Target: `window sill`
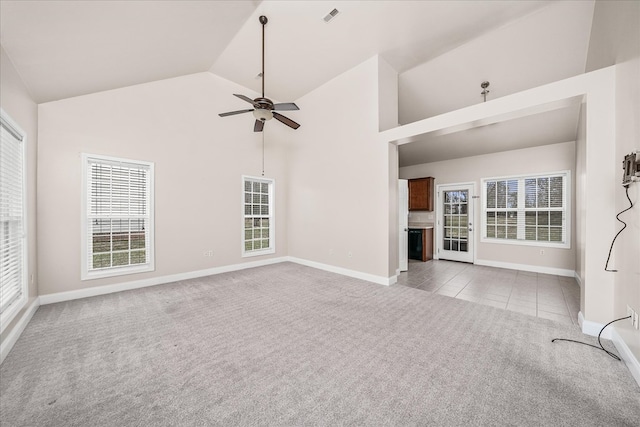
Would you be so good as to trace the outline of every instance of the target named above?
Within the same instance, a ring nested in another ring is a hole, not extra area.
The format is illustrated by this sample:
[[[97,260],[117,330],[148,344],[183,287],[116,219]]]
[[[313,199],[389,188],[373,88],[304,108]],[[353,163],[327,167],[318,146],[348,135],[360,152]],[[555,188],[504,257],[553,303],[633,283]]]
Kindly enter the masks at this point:
[[[570,249],[571,245],[568,243],[563,243],[545,242],[525,240],[513,240],[501,239],[485,238],[481,238],[481,243],[497,244],[516,245],[520,246],[543,247],[547,248]]]
[[[244,252],[242,253],[242,257],[251,257],[265,255],[271,254],[275,253],[275,248],[271,248],[269,249],[259,250],[248,252]]]
[[[82,281],[103,278],[111,277],[134,274],[154,271],[155,269],[153,264],[144,264],[146,265],[131,267],[132,266],[122,267],[116,267],[108,268],[103,270],[83,271],[81,278]]]

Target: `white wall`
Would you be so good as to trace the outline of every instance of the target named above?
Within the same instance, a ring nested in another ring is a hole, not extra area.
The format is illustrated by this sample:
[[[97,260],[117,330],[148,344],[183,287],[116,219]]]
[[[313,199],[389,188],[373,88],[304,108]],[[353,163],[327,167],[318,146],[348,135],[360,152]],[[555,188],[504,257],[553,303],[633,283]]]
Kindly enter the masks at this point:
[[[621,211],[630,206],[621,184],[621,164],[624,155],[636,150],[640,150],[640,61],[640,1],[597,1],[595,9],[586,69],[589,71],[616,64],[615,141],[607,141],[608,146],[615,151],[615,177],[609,184],[609,189],[615,196],[615,212]],[[626,317],[626,305],[631,306],[636,312],[640,310],[640,181],[629,186],[629,196],[635,204],[634,208],[620,217],[628,224],[626,230],[620,235],[615,244],[611,266],[617,269],[618,273],[609,273],[615,277],[614,298],[614,317]],[[633,329],[630,323],[625,321],[613,325],[636,358],[640,361],[640,332]],[[616,231],[623,226],[611,217],[611,219]]]
[[[488,101],[507,95],[584,73],[584,58],[587,51],[588,36],[593,12],[593,1],[564,1],[551,4],[506,25],[482,35],[463,45],[399,75],[399,85],[400,104],[399,111],[400,123],[405,124],[483,102],[480,84],[486,80],[490,81]]]
[[[616,225],[611,219],[615,217],[615,195],[611,189],[621,166],[615,159],[615,155],[610,143],[616,139],[616,109],[615,88],[616,66],[605,68],[502,97],[489,102],[477,104],[381,132],[380,139],[401,144],[410,143],[420,136],[431,132],[450,129],[458,129],[462,126],[475,123],[480,119],[495,123],[545,111],[579,101],[587,103],[584,132],[585,138],[584,193],[585,197],[581,209],[584,214],[584,275],[582,279],[584,294],[584,319],[588,322],[583,324],[583,330],[593,333],[594,325],[605,323],[613,317],[614,296],[614,280],[612,275],[604,271],[602,263],[606,258],[611,238],[615,233]]]
[[[451,160],[411,166],[400,168],[400,178],[408,179],[431,176],[435,177],[435,185],[474,182],[476,187],[476,196],[481,194],[481,179],[484,178],[571,170],[573,182],[575,159],[574,141],[564,143]],[[474,233],[476,248],[476,264],[493,263],[529,266],[529,270],[558,274],[573,274],[575,267],[575,242],[572,237],[571,248],[567,249],[545,247],[543,256],[539,247],[507,244],[485,243],[480,241],[480,232],[481,206],[480,199],[474,199],[474,221],[476,225]],[[421,221],[425,220],[421,217],[414,220]],[[436,219],[438,206],[436,206]],[[571,222],[573,230],[573,217]],[[572,230],[571,235],[576,235]]]
[[[289,253],[293,257],[386,279],[392,275],[389,271],[389,146],[378,141],[379,118],[378,101],[378,57],[373,57],[295,101],[301,108],[299,117],[302,125],[292,139],[288,157],[289,179],[288,195],[289,199],[288,225]]]
[[[38,185],[38,242],[40,289],[41,295],[196,271],[279,256],[287,255],[286,178],[283,145],[276,140],[272,127],[282,125],[275,121],[266,124],[266,177],[276,179],[276,254],[264,257],[241,258],[241,178],[243,174],[260,176],[262,165],[262,134],[252,132],[254,120],[251,114],[219,118],[218,113],[246,107],[232,93],[242,93],[252,96],[246,89],[210,73],[192,75],[42,104],[39,108]],[[156,271],[112,278],[80,281],[81,152],[155,162],[155,259]],[[203,256],[206,250],[214,250],[214,257]]]
[[[586,250],[586,208],[587,192],[586,177],[587,173],[586,168],[586,110],[587,106],[584,102],[581,106],[579,119],[577,136],[575,146],[576,155],[575,176],[574,180],[575,194],[574,215],[576,220],[574,230],[575,228],[576,273],[576,277],[581,289],[580,312],[585,313],[585,292],[584,281],[586,268],[585,264]]]
[[[23,318],[27,309],[31,305],[38,295],[37,257],[36,248],[37,239],[36,234],[36,152],[38,143],[37,122],[37,106],[24,83],[5,52],[0,45],[0,105],[5,111],[21,128],[27,134],[27,210],[28,256],[29,298],[27,305],[3,331],[0,342],[4,343],[6,338],[13,330],[19,320]]]
[[[382,131],[398,126],[398,73],[385,61],[378,56],[378,129]],[[397,242],[399,237],[398,234],[398,176],[399,170],[398,147],[394,144],[389,144],[386,141],[377,143],[388,145],[388,188],[389,214],[388,218],[389,230],[389,266],[388,268],[389,276],[395,275],[399,268],[399,255]]]

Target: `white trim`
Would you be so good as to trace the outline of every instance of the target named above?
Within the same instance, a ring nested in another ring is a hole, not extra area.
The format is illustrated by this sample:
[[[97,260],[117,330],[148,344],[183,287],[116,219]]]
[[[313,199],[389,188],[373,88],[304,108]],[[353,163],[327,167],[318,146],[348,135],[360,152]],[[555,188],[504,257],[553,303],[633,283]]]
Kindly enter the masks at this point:
[[[334,273],[358,279],[367,281],[386,286],[389,286],[397,282],[397,276],[387,277],[379,276],[344,268],[307,260],[294,257],[287,257],[288,261]]]
[[[0,344],[0,364],[3,362],[17,341],[39,307],[41,303],[39,297],[36,297],[32,302],[7,336]]]
[[[585,319],[581,311],[578,314],[578,322],[580,326],[583,333],[588,335],[597,337],[600,332],[605,325],[603,324],[591,321]],[[606,328],[602,333],[601,337],[607,339],[611,339],[611,332],[612,328]]]
[[[468,235],[468,244],[471,249],[469,252],[472,260],[462,259],[444,258],[448,260],[475,263],[477,255],[477,243],[476,245],[477,228],[474,224],[476,220],[477,215],[475,203],[476,197],[476,181],[469,181],[469,182],[438,184],[435,191],[436,197],[434,204],[436,215],[436,221],[434,225],[434,239],[435,241],[433,259],[440,260],[441,251],[444,251],[443,244],[444,222],[444,211],[443,206],[442,191],[448,187],[455,189],[460,189],[464,187],[471,187],[468,204],[468,213],[469,225],[472,229]]]
[[[393,276],[389,277],[384,285],[386,286],[390,286],[396,284],[398,280],[399,274],[399,272],[397,272],[397,274]]]
[[[207,269],[152,278],[81,289],[70,291],[48,294],[39,296],[40,305],[44,305],[73,300],[159,285],[185,280],[252,268],[286,262],[292,262],[303,265],[383,285],[389,286],[397,282],[397,276],[388,277],[378,276],[339,267],[293,257],[287,256],[229,265]]]
[[[155,226],[154,219],[155,215],[154,188],[155,174],[153,161],[152,162],[85,153],[81,153],[82,168],[81,185],[82,192],[81,201],[81,281],[110,277],[155,271]],[[149,252],[149,263],[90,270],[88,261],[89,253],[89,239],[87,226],[88,214],[87,206],[89,202],[88,195],[88,163],[92,160],[107,163],[123,164],[129,166],[143,166],[148,168],[148,173],[149,230],[149,247],[145,249]]]
[[[275,200],[275,178],[258,177],[247,175],[242,175],[241,185],[241,228],[240,226],[241,234],[241,254],[242,258],[266,255],[272,254],[276,252],[276,247]],[[245,218],[245,184],[246,180],[257,181],[269,184],[269,244],[270,244],[269,248],[265,249],[246,251],[245,248]]]
[[[498,261],[477,259],[474,264],[478,265],[502,268],[514,270],[518,270],[538,273],[569,277],[575,277],[575,270],[557,268],[532,265],[503,262]]]
[[[620,335],[617,331],[613,326],[611,335],[612,335],[611,339],[619,353],[620,357],[625,363],[634,378],[640,387],[640,363],[634,355]]]
[[[577,271],[574,273],[574,277],[577,282],[582,289],[583,284],[582,281],[582,280],[578,272]]]
[[[251,262],[236,264],[189,272],[140,280],[101,286],[51,294],[40,295],[40,304],[44,305],[95,296],[136,289],[179,281],[219,274],[234,271],[274,264],[288,260],[284,257],[280,257]]]
[[[571,200],[573,196],[572,187],[572,179],[571,170],[563,170],[559,171],[494,177],[481,178],[481,184],[480,241],[484,243],[557,248],[567,249],[571,249],[571,215],[572,211]],[[563,203],[564,225],[563,229],[564,235],[564,241],[562,242],[527,240],[520,234],[524,229],[520,227],[520,222],[525,220],[519,216],[521,212],[524,216],[525,208],[525,189],[520,187],[524,180],[531,178],[539,178],[543,177],[563,177],[563,183],[564,196]],[[504,180],[518,180],[518,206],[514,209],[510,209],[518,212],[518,239],[497,238],[487,237],[487,221],[486,217],[487,209],[487,189],[486,185],[488,181],[501,181]]]
[[[28,197],[29,197],[27,183],[28,175],[27,170],[28,166],[27,155],[27,145],[28,137],[25,131],[8,115],[4,109],[0,108],[0,115],[5,123],[12,128],[10,133],[16,132],[21,137],[20,141],[22,152],[22,176],[20,177],[22,186],[22,264],[22,289],[21,296],[8,306],[4,312],[0,314],[0,334],[14,320],[16,315],[25,307],[28,302],[29,294],[29,250],[28,246],[29,242]]]

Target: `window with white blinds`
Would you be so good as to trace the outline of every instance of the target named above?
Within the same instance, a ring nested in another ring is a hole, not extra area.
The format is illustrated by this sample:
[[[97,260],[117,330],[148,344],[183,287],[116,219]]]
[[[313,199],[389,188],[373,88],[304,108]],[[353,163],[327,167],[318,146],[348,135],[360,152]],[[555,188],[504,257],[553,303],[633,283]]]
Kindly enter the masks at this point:
[[[153,243],[153,163],[84,154],[83,158],[85,186],[83,205],[85,216],[82,229],[84,253],[82,278],[87,279],[154,270]]]
[[[0,113],[0,322],[2,330],[6,327],[17,313],[26,304],[28,296],[27,281],[27,254],[25,189],[26,175],[25,158],[26,136],[3,110]]]
[[[243,176],[243,235],[242,256],[248,256],[261,255],[275,252],[274,218],[273,213],[274,181],[270,179]]]
[[[543,246],[570,247],[569,207],[570,171],[563,171],[557,173],[538,175],[482,179],[483,195],[482,240],[488,242],[512,243]]]

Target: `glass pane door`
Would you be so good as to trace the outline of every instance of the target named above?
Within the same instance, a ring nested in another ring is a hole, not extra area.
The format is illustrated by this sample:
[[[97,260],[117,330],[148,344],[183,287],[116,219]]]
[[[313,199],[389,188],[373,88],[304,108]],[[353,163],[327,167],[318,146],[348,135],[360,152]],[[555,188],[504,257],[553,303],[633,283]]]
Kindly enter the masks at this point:
[[[463,252],[468,252],[468,191],[463,190],[457,191],[444,191],[444,235],[443,248],[447,250]]]
[[[440,258],[468,262],[473,262],[472,237],[472,196],[473,190],[472,186],[466,185],[459,185],[455,186],[444,186],[440,191],[440,206],[442,214],[440,221]]]

